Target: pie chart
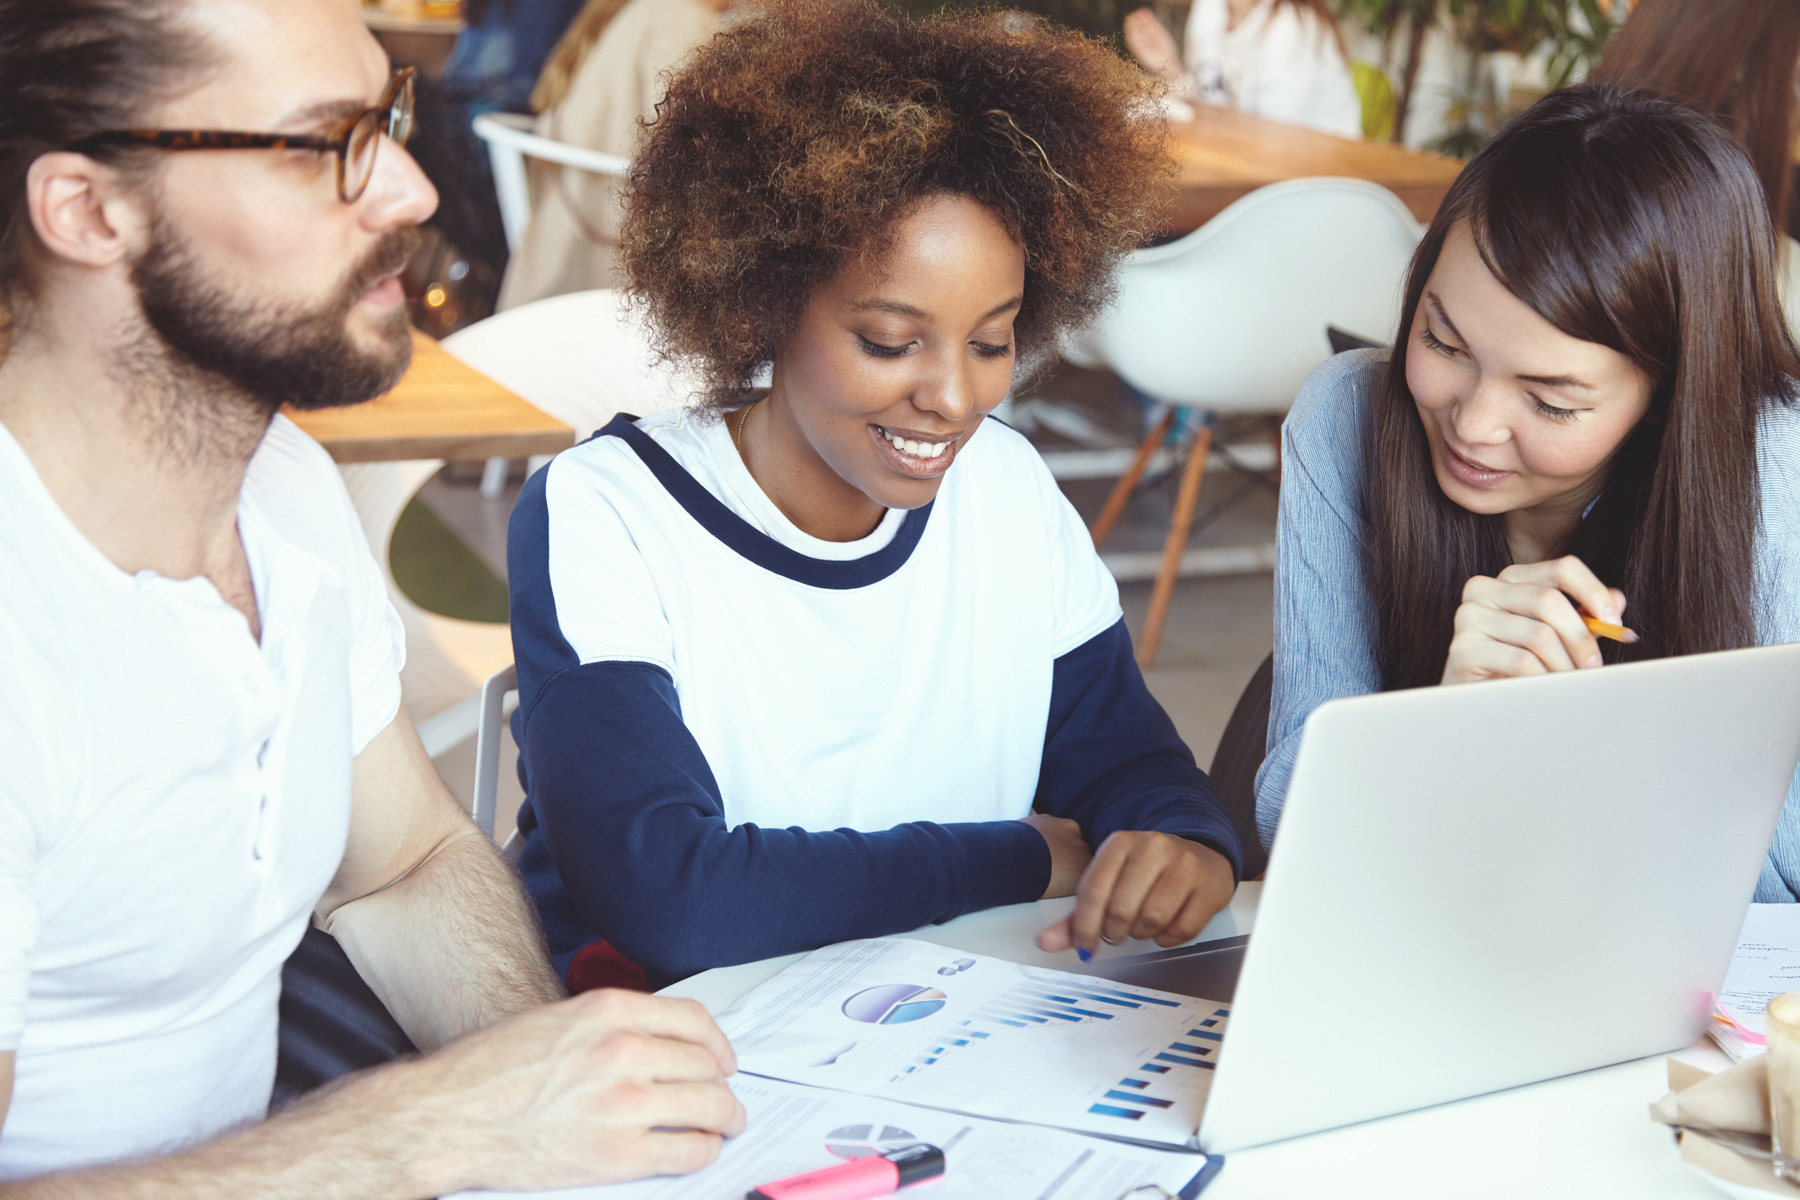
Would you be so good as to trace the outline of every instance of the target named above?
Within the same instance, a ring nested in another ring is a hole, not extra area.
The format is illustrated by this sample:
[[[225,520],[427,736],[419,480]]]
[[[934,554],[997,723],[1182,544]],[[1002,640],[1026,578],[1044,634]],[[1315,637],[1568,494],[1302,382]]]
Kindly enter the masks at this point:
[[[851,1160],[874,1155],[916,1144],[919,1140],[908,1131],[897,1127],[874,1124],[859,1124],[834,1129],[827,1136],[827,1152],[840,1159]]]
[[[948,997],[942,990],[911,984],[894,984],[868,988],[853,995],[842,1004],[843,1013],[853,1020],[870,1024],[888,1025],[912,1022],[935,1014],[944,1007]]]

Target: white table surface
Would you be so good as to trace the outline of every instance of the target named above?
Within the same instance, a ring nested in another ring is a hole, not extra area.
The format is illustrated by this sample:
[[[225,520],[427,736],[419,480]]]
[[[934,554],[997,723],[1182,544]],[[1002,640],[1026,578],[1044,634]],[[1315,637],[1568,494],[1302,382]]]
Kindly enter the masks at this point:
[[[1204,1195],[1205,1200],[1330,1198],[1496,1200],[1617,1197],[1633,1200],[1717,1200],[1723,1194],[1679,1161],[1669,1132],[1649,1119],[1646,1107],[1667,1091],[1666,1058],[1658,1056],[1233,1154]],[[1033,942],[1034,933],[1070,912],[1072,898],[987,910],[905,936],[1026,964],[1080,971],[1074,953],[1045,954]],[[663,992],[699,999],[715,1014],[802,956],[793,955],[701,973]],[[1197,942],[1251,932],[1261,885],[1248,882]],[[1149,942],[1104,949],[1102,957],[1157,949]],[[1572,1010],[1570,1020],[1594,1019]]]

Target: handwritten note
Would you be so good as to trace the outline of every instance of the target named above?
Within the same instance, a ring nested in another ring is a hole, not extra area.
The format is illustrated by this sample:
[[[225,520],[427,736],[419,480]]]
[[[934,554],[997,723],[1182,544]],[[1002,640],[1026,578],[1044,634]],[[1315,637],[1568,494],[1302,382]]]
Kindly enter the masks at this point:
[[[1716,1000],[1712,1037],[1731,1058],[1737,1060],[1763,1051],[1766,1003],[1778,995],[1800,989],[1800,904],[1752,904],[1749,909],[1724,986]]]

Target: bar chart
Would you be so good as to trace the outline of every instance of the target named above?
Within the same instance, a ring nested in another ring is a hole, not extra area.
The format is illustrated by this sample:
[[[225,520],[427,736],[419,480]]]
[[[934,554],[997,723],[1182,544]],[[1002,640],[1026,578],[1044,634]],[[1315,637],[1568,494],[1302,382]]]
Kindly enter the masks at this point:
[[[1060,971],[1029,967],[901,939],[882,939],[824,947],[752,992],[720,1019],[747,1071],[917,1104],[1174,1146],[1188,1146],[1196,1133],[1229,1019],[1229,1008],[1217,1003]]]

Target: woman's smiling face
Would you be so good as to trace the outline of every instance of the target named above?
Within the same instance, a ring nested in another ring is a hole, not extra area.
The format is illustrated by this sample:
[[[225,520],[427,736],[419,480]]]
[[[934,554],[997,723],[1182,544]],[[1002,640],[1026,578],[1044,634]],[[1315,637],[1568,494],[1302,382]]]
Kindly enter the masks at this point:
[[[1481,514],[1541,515],[1547,527],[1570,526],[1604,486],[1606,465],[1649,410],[1653,384],[1624,354],[1563,333],[1507,289],[1482,260],[1466,222],[1453,227],[1431,273],[1408,335],[1405,376],[1431,447],[1435,476],[1444,493],[1462,508]]]
[[[1014,366],[1013,322],[1024,296],[1024,251],[992,212],[967,196],[941,195],[925,199],[895,226],[888,251],[879,262],[853,262],[813,292],[797,329],[776,354],[766,421],[781,437],[767,440],[760,415],[749,419],[753,471],[774,500],[805,530],[810,524],[791,509],[803,476],[824,467],[843,487],[835,503],[862,511],[864,527],[888,508],[913,509],[930,502],[961,449],[1012,386]],[[839,488],[821,477],[802,489],[824,499]],[[765,444],[785,461],[761,458]]]

